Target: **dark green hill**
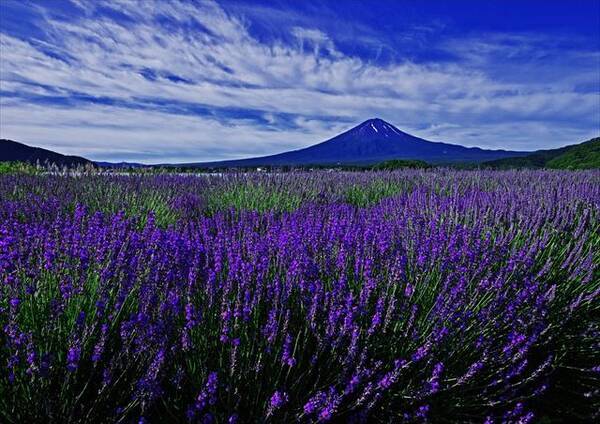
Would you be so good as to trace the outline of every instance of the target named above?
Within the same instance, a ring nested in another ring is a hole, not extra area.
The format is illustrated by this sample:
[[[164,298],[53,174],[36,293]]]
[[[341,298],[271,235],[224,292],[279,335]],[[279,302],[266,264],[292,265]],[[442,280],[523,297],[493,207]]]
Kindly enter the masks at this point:
[[[427,162],[419,160],[411,160],[393,159],[395,160],[390,160],[379,163],[373,166],[373,169],[378,170],[389,170],[409,168],[427,168],[431,167]]]
[[[498,169],[521,168],[542,168],[565,169],[591,169],[600,168],[600,136],[579,144],[567,146],[561,148],[548,150],[539,150],[528,155],[520,157],[505,158],[486,162],[482,164],[485,167]]]
[[[554,158],[547,163],[545,167],[557,169],[589,169],[600,168],[600,137],[597,137],[581,144],[573,146],[564,153],[559,156]]]

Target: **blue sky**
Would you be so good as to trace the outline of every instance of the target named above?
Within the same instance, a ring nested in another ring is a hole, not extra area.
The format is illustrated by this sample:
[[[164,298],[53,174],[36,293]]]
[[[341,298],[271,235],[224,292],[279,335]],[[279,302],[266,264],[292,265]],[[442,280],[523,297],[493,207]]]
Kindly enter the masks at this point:
[[[600,135],[600,0],[562,1],[333,1],[329,2],[271,1],[135,1],[51,0],[41,1],[0,0],[0,136],[70,154],[79,154],[95,160],[155,162],[183,162],[239,158],[280,152],[316,144],[369,118],[381,117],[403,130],[427,139],[480,147],[525,150],[560,147]]]

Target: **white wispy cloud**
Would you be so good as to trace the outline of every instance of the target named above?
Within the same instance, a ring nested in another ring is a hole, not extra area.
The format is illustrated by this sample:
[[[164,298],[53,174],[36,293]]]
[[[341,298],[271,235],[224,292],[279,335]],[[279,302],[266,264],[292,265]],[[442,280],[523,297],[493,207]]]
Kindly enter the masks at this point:
[[[302,129],[283,134],[269,125],[256,126],[253,121],[242,119],[231,119],[225,125],[217,120],[199,116],[170,114],[149,110],[143,110],[102,105],[85,105],[74,108],[57,106],[50,108],[39,105],[23,105],[4,100],[2,117],[2,137],[23,140],[33,140],[30,144],[51,149],[65,154],[80,155],[84,150],[86,155],[96,160],[119,161],[124,158],[150,163],[189,162],[204,158],[236,159],[256,155],[263,155],[285,151],[304,145],[311,140],[328,138],[345,129],[344,124],[328,123],[317,120],[299,118],[297,124],[301,124]]]
[[[128,18],[123,20],[97,13],[98,2],[79,0],[74,3],[85,13],[79,18],[61,17],[37,6],[45,38],[23,38],[1,32],[0,88],[11,95],[0,98],[0,136],[98,159],[134,159],[148,162],[226,159],[278,152],[313,144],[369,117],[379,116],[419,136],[473,146],[530,149],[570,144],[595,135],[600,108],[598,92],[576,90],[582,84],[594,84],[594,61],[582,58],[581,72],[562,70],[543,79],[510,79],[494,74],[489,61],[490,55],[527,54],[540,39],[524,37],[508,42],[500,35],[449,41],[444,47],[458,55],[457,61],[437,63],[396,62],[382,65],[340,52],[332,36],[316,28],[293,26],[288,29],[295,43],[276,39],[260,40],[250,33],[251,23],[243,16],[229,13],[214,2],[157,2],[124,0],[101,4]],[[56,98],[78,102],[76,107],[68,107]],[[538,67],[521,61],[522,72]],[[202,114],[189,113],[196,106],[202,108]]]

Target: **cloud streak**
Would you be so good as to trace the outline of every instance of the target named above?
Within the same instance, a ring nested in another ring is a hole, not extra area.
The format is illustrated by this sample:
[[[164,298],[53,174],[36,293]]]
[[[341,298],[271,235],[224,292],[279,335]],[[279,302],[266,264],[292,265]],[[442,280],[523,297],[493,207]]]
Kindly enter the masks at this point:
[[[316,28],[290,26],[288,39],[262,39],[252,34],[252,21],[213,2],[187,3],[183,2],[113,1],[107,4],[80,0],[74,3],[79,13],[74,17],[37,7],[35,11],[43,37],[30,37],[2,30],[0,72],[0,136],[100,160],[132,160],[155,162],[228,159],[272,153],[311,145],[369,117],[379,116],[417,135],[466,145],[496,148],[531,149],[574,143],[597,134],[600,109],[597,77],[599,52],[582,49],[564,52],[562,58],[578,62],[578,66],[568,70],[551,56],[557,52],[543,35],[480,34],[475,38],[452,39],[438,45],[456,57],[451,61],[420,63],[404,60],[384,64],[339,50],[334,36]],[[530,71],[538,71],[543,78],[522,76]],[[553,63],[553,69],[539,72],[544,63]],[[494,71],[500,67],[514,71],[501,75]]]

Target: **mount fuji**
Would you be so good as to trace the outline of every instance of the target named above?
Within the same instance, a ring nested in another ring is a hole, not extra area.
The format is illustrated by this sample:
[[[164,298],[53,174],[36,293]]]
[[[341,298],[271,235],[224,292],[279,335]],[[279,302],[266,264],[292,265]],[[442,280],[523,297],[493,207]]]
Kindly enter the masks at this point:
[[[391,124],[379,118],[370,119],[347,131],[321,143],[297,150],[267,156],[236,160],[186,164],[187,166],[206,167],[282,166],[307,165],[369,165],[392,159],[422,160],[433,164],[476,163],[505,158],[523,156],[529,153],[525,152],[498,150],[487,150],[475,147],[468,147],[452,144],[430,141],[411,135],[400,130]]]

